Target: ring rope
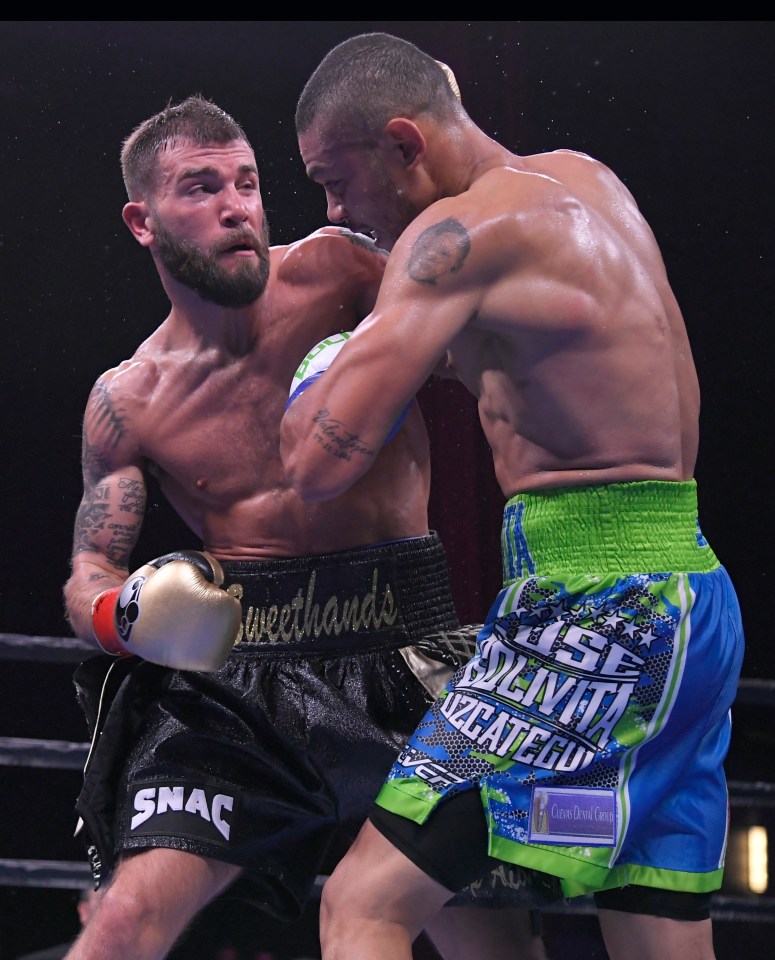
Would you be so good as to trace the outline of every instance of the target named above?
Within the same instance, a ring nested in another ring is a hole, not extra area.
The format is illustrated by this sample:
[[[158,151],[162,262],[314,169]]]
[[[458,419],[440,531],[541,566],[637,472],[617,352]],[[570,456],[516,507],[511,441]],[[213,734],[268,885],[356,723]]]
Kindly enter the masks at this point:
[[[92,883],[91,868],[87,862],[8,859],[0,859],[0,886],[77,889],[87,889]],[[55,769],[83,769],[88,755],[90,743],[0,736],[0,766],[22,766]],[[75,637],[53,637],[0,633],[0,659],[44,663],[77,663],[99,652],[92,644]],[[759,897],[755,899],[714,894],[711,907],[712,917],[716,920],[753,920],[775,923],[775,899]],[[729,781],[730,804],[734,806],[775,805],[775,783]],[[737,703],[775,706],[775,680],[741,678],[738,685]],[[579,915],[596,912],[592,897],[580,897],[544,908],[547,912]],[[315,882],[318,892],[327,878],[321,875]]]
[[[74,637],[53,637],[0,633],[0,659],[43,662],[67,662],[78,663],[86,657],[99,654],[99,649],[87,641]],[[775,680],[763,679],[741,678],[738,683],[737,702],[749,705],[764,705],[775,706]],[[464,632],[465,628],[460,631],[448,631],[453,638],[457,633]]]

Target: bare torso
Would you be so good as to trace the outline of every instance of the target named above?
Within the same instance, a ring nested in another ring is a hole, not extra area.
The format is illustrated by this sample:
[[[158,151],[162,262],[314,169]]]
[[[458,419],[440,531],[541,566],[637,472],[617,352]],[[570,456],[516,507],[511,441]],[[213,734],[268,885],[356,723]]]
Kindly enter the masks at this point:
[[[336,464],[322,454],[310,410],[327,407],[333,420],[375,447],[405,396],[413,394],[443,357],[478,401],[480,418],[504,495],[551,487],[649,479],[676,481],[692,478],[697,453],[700,392],[687,335],[657,244],[628,189],[603,164],[567,149],[523,158],[508,152],[470,124],[450,133],[429,123],[425,128],[434,199],[426,178],[401,168],[395,175],[420,211],[394,242],[376,306],[332,366],[333,376],[312,390],[306,406],[292,412],[283,425],[283,455],[294,484],[310,502],[341,492],[368,468],[367,458]],[[372,197],[355,177],[342,202],[356,207],[362,220],[389,233],[394,202],[388,190]],[[337,155],[323,137],[305,142],[304,154],[317,180],[335,179],[357,163],[337,167]],[[367,404],[372,384],[394,377],[392,387]]]
[[[417,409],[380,457],[378,467],[338,499],[322,505],[304,504],[287,484],[278,450],[279,426],[294,371],[308,350],[329,334],[353,328],[371,307],[379,278],[364,251],[343,237],[327,235],[272,249],[271,281],[257,306],[250,350],[234,353],[217,341],[193,350],[168,319],[139,349],[133,358],[102,378],[114,408],[120,412],[126,436],[127,459],[155,472],[166,497],[207,548],[220,559],[284,557],[323,553],[381,541],[426,534],[429,467],[426,430]]]
[[[436,218],[450,211],[470,229],[471,254],[462,271],[481,278],[474,301],[476,309],[451,342],[449,358],[461,379],[478,399],[481,421],[493,454],[498,481],[505,494],[546,487],[643,479],[683,480],[692,477],[697,452],[699,403],[698,383],[683,320],[670,288],[660,252],[629,191],[604,166],[579,153],[561,151],[519,159],[513,168],[496,166],[477,179],[466,193],[437,204]]]

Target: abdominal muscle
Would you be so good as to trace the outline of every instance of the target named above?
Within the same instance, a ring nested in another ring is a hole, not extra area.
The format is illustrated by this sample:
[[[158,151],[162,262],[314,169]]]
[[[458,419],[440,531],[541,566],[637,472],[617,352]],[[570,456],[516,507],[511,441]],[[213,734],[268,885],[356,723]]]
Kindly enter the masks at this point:
[[[496,476],[500,487],[506,497],[522,492],[553,487],[599,484],[645,480],[684,481],[693,477],[694,456],[686,457],[682,449],[679,425],[665,427],[661,421],[645,423],[639,428],[628,428],[626,413],[623,424],[617,424],[614,417],[602,423],[578,411],[578,415],[564,425],[560,420],[550,427],[538,428],[520,418],[522,432],[503,420],[488,422],[485,432],[493,454]]]
[[[248,503],[237,504],[225,515],[219,513],[206,516],[202,538],[208,550],[221,559],[267,559],[317,555],[341,551],[391,540],[428,535],[427,512],[420,502],[408,509],[405,503],[389,506],[394,497],[360,498],[346,495],[324,503],[302,504],[291,491],[280,493],[273,493]]]
[[[159,479],[163,492],[181,518],[201,540],[205,548],[221,559],[266,559],[324,554],[392,540],[428,535],[430,471],[426,441],[420,445],[421,457],[410,455],[407,438],[397,435],[391,442],[391,449],[381,453],[374,467],[347,492],[331,500],[318,503],[304,503],[290,487],[281,472],[273,471],[270,478],[245,477],[243,483],[226,486],[217,492],[204,486],[178,484],[169,476]]]
[[[492,452],[497,480],[504,495],[553,487],[647,480],[683,481],[692,478],[696,459],[698,431],[693,403],[679,396],[679,387],[671,374],[646,376],[634,370],[632,377],[619,376],[615,370],[585,370],[583,374],[566,372],[569,365],[556,376],[531,376],[520,381],[520,391],[501,373],[487,372],[479,376],[479,410],[482,426]]]

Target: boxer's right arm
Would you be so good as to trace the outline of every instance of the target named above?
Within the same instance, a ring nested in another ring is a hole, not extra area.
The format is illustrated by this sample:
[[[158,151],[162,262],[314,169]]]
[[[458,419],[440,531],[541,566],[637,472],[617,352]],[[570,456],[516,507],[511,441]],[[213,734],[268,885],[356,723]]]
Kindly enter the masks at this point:
[[[65,612],[75,634],[83,639],[97,643],[92,627],[91,611],[94,598],[103,591],[123,584],[129,574],[129,560],[139,536],[145,512],[146,486],[142,470],[138,464],[116,464],[109,444],[102,443],[90,427],[88,409],[84,424],[82,450],[83,493],[75,519],[71,559],[71,574],[64,588]]]
[[[222,588],[224,574],[216,558],[198,550],[169,553],[129,573],[130,557],[137,544],[145,514],[147,494],[143,470],[145,463],[133,425],[143,408],[135,402],[131,390],[117,388],[113,371],[98,379],[90,395],[84,418],[82,450],[83,493],[75,520],[70,577],[64,587],[66,614],[75,634],[116,656],[133,655],[172,668],[211,671],[223,665],[239,635],[241,624],[241,604]],[[123,369],[119,383],[125,384],[132,370]]]
[[[96,381],[89,395],[83,418],[81,459],[83,492],[75,519],[71,558],[71,575],[64,587],[65,613],[76,635],[97,645],[91,622],[92,603],[99,592],[121,585],[128,578],[130,557],[137,543],[145,514],[147,493],[143,471],[145,464],[134,424],[137,420],[134,381],[139,364],[123,366],[107,372]]]

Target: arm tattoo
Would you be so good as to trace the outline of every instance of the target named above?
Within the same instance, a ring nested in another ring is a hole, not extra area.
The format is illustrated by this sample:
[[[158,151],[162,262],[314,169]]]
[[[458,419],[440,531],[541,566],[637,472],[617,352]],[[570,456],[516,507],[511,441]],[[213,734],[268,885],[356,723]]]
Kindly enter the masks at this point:
[[[135,515],[141,515],[144,513],[146,504],[146,491],[144,483],[141,481],[128,478],[120,478],[118,488],[121,492],[121,500],[119,504],[119,511],[131,513]]]
[[[73,554],[85,551],[94,552],[99,552],[97,541],[105,526],[106,518],[110,515],[108,502],[99,502],[94,498],[85,496],[78,509],[75,524]]]
[[[414,243],[409,257],[408,274],[411,279],[427,285],[436,285],[439,279],[446,275],[460,270],[471,249],[471,243],[467,230],[460,222],[452,218],[447,218],[423,231]]]
[[[108,484],[87,485],[76,516],[73,547],[73,555],[84,551],[102,553],[110,564],[119,569],[126,567],[136,540],[146,503],[146,492],[143,482],[128,478],[120,478],[117,487],[120,494],[118,510],[139,521],[115,522],[116,511],[111,502],[112,487]]]
[[[110,577],[106,574],[102,572],[93,572],[88,575],[87,582],[93,584],[100,583],[104,581],[110,581],[112,582]]]
[[[111,538],[105,549],[105,555],[112,564],[121,566],[130,556],[136,539],[137,529],[134,525],[127,525],[116,523],[108,523],[107,528],[111,534]]]
[[[84,477],[89,478],[100,478],[110,473],[112,469],[112,465],[109,460],[105,457],[99,447],[89,444],[84,437],[82,445],[82,465]]]
[[[126,434],[126,412],[115,406],[111,400],[109,391],[102,383],[95,390],[95,394],[92,403],[98,429],[107,435],[107,441],[115,448]]]
[[[314,439],[323,446],[325,450],[337,459],[351,461],[356,454],[370,457],[374,457],[374,451],[366,446],[358,436],[345,430],[341,422],[330,417],[328,409],[322,408],[313,418],[313,422],[318,428],[314,434]]]

